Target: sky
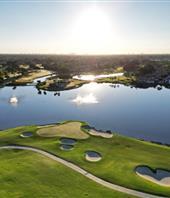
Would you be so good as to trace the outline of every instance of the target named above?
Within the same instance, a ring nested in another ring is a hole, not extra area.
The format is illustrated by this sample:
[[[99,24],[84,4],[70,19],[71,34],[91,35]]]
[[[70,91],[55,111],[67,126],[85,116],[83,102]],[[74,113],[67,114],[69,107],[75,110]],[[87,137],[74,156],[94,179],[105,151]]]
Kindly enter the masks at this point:
[[[170,53],[170,2],[166,1],[96,1],[26,1],[22,0],[18,1],[7,1],[0,0],[0,53],[20,53],[28,54],[32,53],[49,54],[139,54]]]

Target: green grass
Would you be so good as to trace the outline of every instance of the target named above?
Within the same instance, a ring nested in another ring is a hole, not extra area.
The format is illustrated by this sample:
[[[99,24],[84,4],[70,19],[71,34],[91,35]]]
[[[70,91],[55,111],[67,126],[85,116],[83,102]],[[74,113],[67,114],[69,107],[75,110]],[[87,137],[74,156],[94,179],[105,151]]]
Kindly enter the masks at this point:
[[[128,196],[122,193],[116,192],[99,185],[85,177],[74,171],[52,160],[38,154],[36,154],[30,151],[8,150],[0,150],[0,170],[1,174],[0,179],[1,186],[0,189],[0,198],[47,198],[56,198],[60,197],[65,198],[75,197],[86,198],[96,198],[109,197],[122,198],[131,197],[133,196]]]
[[[135,84],[134,83],[135,81],[135,77],[130,76],[132,77],[130,77],[122,76],[119,76],[115,77],[110,77],[99,79],[96,80],[97,83],[111,83],[115,84],[113,83],[118,84],[123,84],[128,86],[129,85]]]
[[[89,82],[87,81],[86,81],[74,79],[70,78],[72,79],[63,80],[64,82],[62,83],[62,87],[61,85],[57,83],[57,79],[48,79],[44,82],[38,83],[36,87],[39,89],[44,90],[53,91],[57,91],[68,90],[78,88],[87,83]]]
[[[63,151],[59,149],[60,141],[59,142],[60,137],[46,138],[38,136],[36,132],[37,130],[36,126],[29,127],[22,127],[14,129],[10,129],[0,134],[0,145],[13,144],[18,144],[34,146],[40,148],[44,149],[53,153],[59,156],[76,164],[92,173],[97,176],[113,183],[121,185],[130,188],[150,193],[162,195],[170,197],[170,187],[163,187],[146,180],[136,175],[134,171],[135,167],[139,165],[146,165],[152,168],[160,168],[170,170],[170,148],[163,146],[145,142],[134,139],[121,136],[115,134],[113,138],[107,139],[100,137],[91,136],[87,139],[83,140],[79,140],[76,144],[74,149],[70,151]],[[93,150],[99,152],[103,157],[101,161],[94,163],[86,161],[84,157],[84,153],[88,150]],[[24,131],[33,131],[34,136],[29,138],[21,138],[19,135]]]

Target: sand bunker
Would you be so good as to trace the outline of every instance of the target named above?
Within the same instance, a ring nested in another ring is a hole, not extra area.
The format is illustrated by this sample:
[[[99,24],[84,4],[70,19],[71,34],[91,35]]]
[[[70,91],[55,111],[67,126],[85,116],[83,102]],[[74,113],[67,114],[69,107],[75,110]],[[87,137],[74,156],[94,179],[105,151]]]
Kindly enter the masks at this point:
[[[67,151],[70,150],[74,149],[74,145],[76,144],[77,140],[69,138],[61,138],[60,141],[61,142],[60,149],[63,150]]]
[[[65,151],[71,150],[75,147],[73,145],[61,144],[60,147],[61,150],[67,150]]]
[[[94,129],[90,129],[88,132],[90,135],[103,137],[104,138],[112,138],[113,137],[113,133],[109,132],[102,131],[98,131]]]
[[[135,171],[136,171],[136,174],[150,181],[162,186],[170,187],[170,171],[163,170],[161,169],[157,169],[154,171],[150,168],[146,166],[138,166]]]
[[[33,135],[33,133],[31,132],[23,132],[20,136],[25,138],[28,137],[32,137]]]
[[[60,140],[62,144],[67,145],[75,145],[77,141],[77,140],[69,138],[61,138]]]
[[[85,154],[85,158],[87,161],[94,162],[100,161],[102,158],[100,154],[101,153],[99,153],[95,151],[87,151]]]

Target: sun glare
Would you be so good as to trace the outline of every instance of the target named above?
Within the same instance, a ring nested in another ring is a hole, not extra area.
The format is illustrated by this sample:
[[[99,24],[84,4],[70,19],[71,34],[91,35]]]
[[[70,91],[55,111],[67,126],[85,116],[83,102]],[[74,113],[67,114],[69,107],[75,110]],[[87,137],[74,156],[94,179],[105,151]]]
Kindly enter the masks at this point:
[[[76,98],[71,101],[75,103],[78,105],[85,104],[93,104],[98,103],[98,102],[97,98],[92,94],[94,93],[90,93],[90,94],[83,96],[80,95],[76,96]]]
[[[97,7],[93,7],[83,11],[76,19],[72,27],[72,33],[71,33],[74,44],[75,45],[76,45],[81,49],[79,50],[84,49],[84,50],[89,49],[86,51],[98,51],[99,48],[103,48],[110,44],[110,39],[113,38],[112,29],[112,25],[109,18],[105,12],[99,8]]]
[[[73,79],[83,80],[88,81],[94,81],[95,80],[95,76],[93,75],[81,75],[79,76],[74,76]]]

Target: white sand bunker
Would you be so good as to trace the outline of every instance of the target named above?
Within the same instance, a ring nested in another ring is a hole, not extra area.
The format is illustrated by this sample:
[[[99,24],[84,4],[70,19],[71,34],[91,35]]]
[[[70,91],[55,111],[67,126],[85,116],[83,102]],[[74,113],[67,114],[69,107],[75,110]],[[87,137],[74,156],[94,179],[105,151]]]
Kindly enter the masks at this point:
[[[100,161],[102,159],[101,154],[95,151],[87,151],[85,154],[85,158],[87,161],[94,162]]]
[[[23,132],[20,136],[24,138],[31,137],[33,136],[33,133],[31,132]]]
[[[157,169],[154,171],[150,168],[146,166],[138,166],[136,169],[136,174],[150,181],[162,186],[170,187],[170,171],[163,170],[161,169]]]
[[[65,145],[75,145],[77,141],[76,139],[68,138],[60,138],[60,142]]]
[[[113,137],[113,133],[111,132],[105,131],[107,132],[103,131],[99,131],[94,129],[91,129],[88,131],[90,135],[103,137],[104,138],[112,138]]]
[[[61,146],[60,144],[60,149],[63,150],[70,151],[68,150],[73,150],[74,146],[72,145],[62,144]]]
[[[68,138],[60,138],[61,146],[60,144],[60,149],[63,150],[67,151],[75,149],[74,148],[75,143],[76,145],[77,140],[76,139]]]

